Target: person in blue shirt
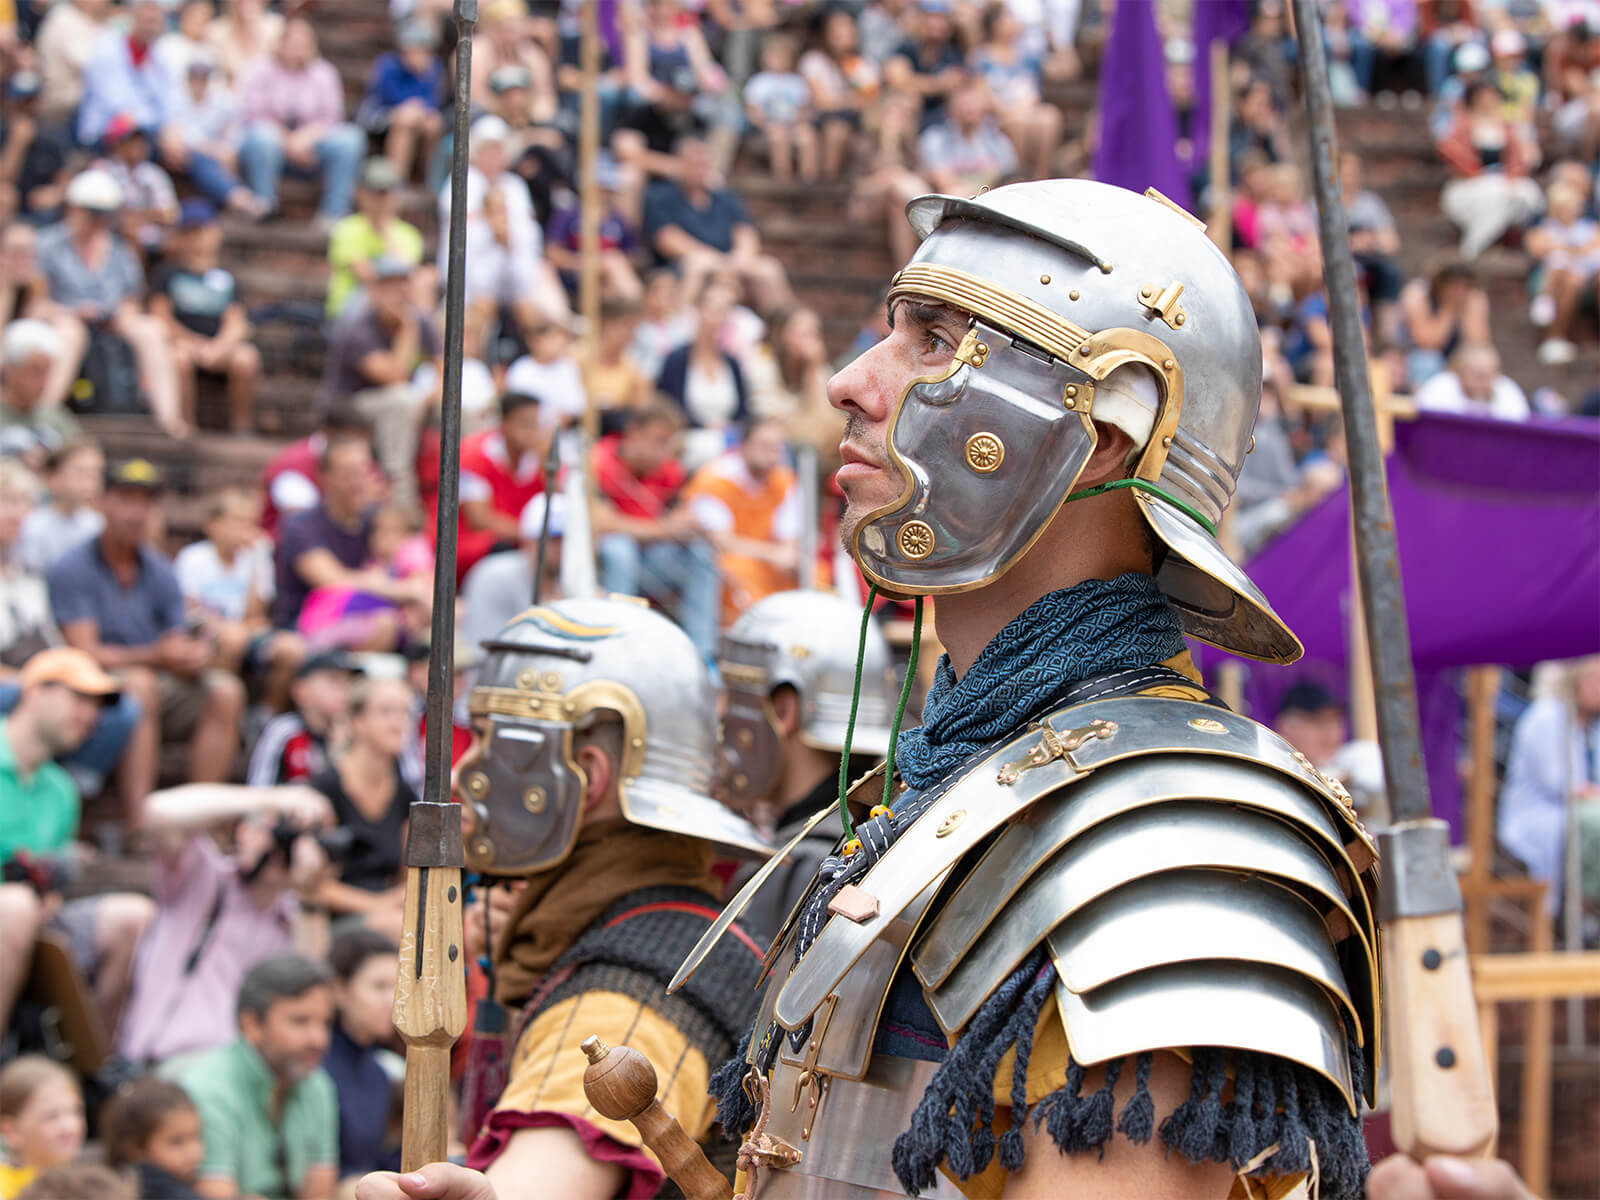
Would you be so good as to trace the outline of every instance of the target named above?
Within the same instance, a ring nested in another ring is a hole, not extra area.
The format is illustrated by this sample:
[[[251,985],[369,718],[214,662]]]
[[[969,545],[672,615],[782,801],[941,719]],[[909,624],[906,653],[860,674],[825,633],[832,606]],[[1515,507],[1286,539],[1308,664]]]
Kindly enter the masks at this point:
[[[370,132],[384,136],[384,154],[394,165],[402,179],[410,178],[414,165],[427,163],[445,127],[439,107],[445,88],[444,64],[438,54],[438,31],[429,23],[416,19],[402,26],[397,36],[398,50],[381,55],[374,63],[357,114],[357,123]]]
[[[161,59],[154,52],[155,43],[167,29],[167,13],[160,0],[136,0],[129,6],[131,22],[128,28],[112,27],[101,35],[85,66],[83,99],[77,115],[76,134],[80,145],[93,146],[99,142],[112,118],[121,113],[131,114],[138,127],[154,138],[170,123],[169,101],[175,87]]]
[[[334,977],[335,1018],[323,1067],[335,1084],[339,1117],[339,1169],[342,1179],[376,1170],[392,1170],[398,1167],[398,1147],[391,1135],[391,1116],[395,1106],[395,1079],[403,1076],[403,1062],[383,1045],[395,1036],[391,1017],[398,962],[396,945],[384,935],[358,925],[336,938],[328,954]]]

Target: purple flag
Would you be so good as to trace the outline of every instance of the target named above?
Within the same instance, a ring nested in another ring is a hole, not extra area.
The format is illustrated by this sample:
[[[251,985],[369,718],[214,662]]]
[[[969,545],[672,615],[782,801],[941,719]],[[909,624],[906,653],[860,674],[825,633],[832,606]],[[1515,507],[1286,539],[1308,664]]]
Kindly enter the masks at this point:
[[[1515,423],[1484,418],[1427,413],[1395,425],[1395,447],[1387,464],[1435,814],[1460,824],[1456,755],[1459,704],[1450,685],[1453,668],[1485,664],[1519,666],[1600,651],[1600,421],[1546,419]],[[1252,716],[1270,721],[1278,697],[1293,679],[1308,672],[1341,694],[1348,656],[1348,607],[1351,590],[1348,494],[1341,488],[1253,558],[1246,569],[1307,649],[1304,662],[1285,669],[1249,663]]]
[[[1196,0],[1193,27],[1195,100],[1191,141],[1195,166],[1203,168],[1208,160],[1211,114],[1211,43],[1220,40],[1231,46],[1249,30],[1251,0]]]
[[[1162,44],[1155,25],[1153,0],[1117,0],[1109,44],[1100,68],[1099,135],[1093,164],[1096,179],[1141,193],[1152,186],[1186,209],[1190,203],[1189,187],[1176,155],[1176,122],[1166,85]]]

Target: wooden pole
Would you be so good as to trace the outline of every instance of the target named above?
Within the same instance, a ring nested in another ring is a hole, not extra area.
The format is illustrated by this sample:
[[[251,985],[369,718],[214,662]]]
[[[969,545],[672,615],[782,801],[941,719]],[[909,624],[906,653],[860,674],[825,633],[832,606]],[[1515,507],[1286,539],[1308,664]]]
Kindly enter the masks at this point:
[[[1469,953],[1476,955],[1489,951],[1487,884],[1491,876],[1494,841],[1494,769],[1495,699],[1499,689],[1500,671],[1499,667],[1478,667],[1468,670],[1466,681],[1470,774],[1467,784],[1467,835],[1470,857],[1463,888],[1466,907],[1466,934]],[[1549,925],[1543,913],[1533,913],[1533,923]]]
[[[1210,57],[1210,143],[1208,152],[1211,202],[1208,229],[1215,243],[1226,252],[1231,246],[1231,177],[1229,147],[1231,108],[1231,88],[1229,78],[1229,45],[1221,38],[1212,41],[1206,51]]]

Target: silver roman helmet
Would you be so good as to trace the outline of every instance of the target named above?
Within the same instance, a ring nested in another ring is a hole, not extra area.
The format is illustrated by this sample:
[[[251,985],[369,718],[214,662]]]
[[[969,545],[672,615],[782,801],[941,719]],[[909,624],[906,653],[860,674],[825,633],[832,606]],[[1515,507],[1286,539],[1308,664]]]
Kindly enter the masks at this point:
[[[1069,496],[1097,440],[1094,420],[1118,425],[1139,445],[1126,484],[1166,551],[1157,581],[1181,614],[1187,633],[1231,652],[1271,662],[1293,662],[1303,650],[1247,576],[1222,550],[1214,535],[1250,445],[1260,394],[1262,355],[1256,321],[1241,281],[1198,221],[1154,191],[1141,195],[1090,180],[1049,180],[1008,185],[968,199],[934,195],[912,200],[906,212],[923,244],[891,284],[890,297],[928,297],[974,315],[947,375],[913,381],[896,407],[887,452],[904,485],[896,502],[872,512],[858,525],[852,549],[867,578],[895,595],[930,595],[975,589],[1002,575],[1030,548]]]
[[[716,692],[700,654],[678,626],[639,602],[613,598],[557,601],[525,610],[488,643],[469,702],[476,740],[457,768],[456,790],[468,811],[465,850],[469,868],[496,876],[526,876],[562,861],[577,838],[586,780],[574,757],[574,735],[607,716],[620,720],[622,741],[618,791],[624,815],[629,822],[707,840],[737,854],[763,856],[771,849],[751,824],[709,797],[715,763]]]
[[[723,636],[719,661],[727,700],[723,721],[721,776],[726,801],[739,812],[768,797],[776,783],[781,762],[778,733],[770,696],[784,684],[794,687],[801,707],[800,738],[814,748],[842,753],[850,714],[862,617],[862,612],[829,592],[798,590],[769,595],[745,611]],[[850,751],[879,758],[887,754],[896,695],[890,647],[876,623],[869,624],[862,664],[860,696]]]

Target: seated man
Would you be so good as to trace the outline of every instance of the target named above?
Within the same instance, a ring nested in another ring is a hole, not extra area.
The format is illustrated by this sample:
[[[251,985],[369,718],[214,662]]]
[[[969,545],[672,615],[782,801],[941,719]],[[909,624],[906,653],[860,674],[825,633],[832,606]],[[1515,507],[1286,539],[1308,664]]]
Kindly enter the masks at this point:
[[[320,1065],[329,1045],[333,1006],[331,974],[324,965],[294,954],[278,954],[260,961],[245,976],[237,995],[237,1038],[223,1047],[180,1057],[164,1065],[161,1073],[186,1089],[200,1115],[205,1148],[196,1189],[202,1196],[219,1200],[248,1196],[276,1200],[332,1200],[338,1175],[337,1102],[333,1083]]]
[[[691,479],[685,492],[686,507],[718,553],[719,567],[724,580],[722,610],[725,625],[765,595],[795,587],[803,510],[800,492],[793,472],[783,464],[786,448],[783,423],[773,418],[757,418],[747,422],[742,443],[707,463]]]
[[[1451,357],[1446,370],[1434,376],[1416,392],[1416,406],[1423,410],[1487,416],[1507,420],[1522,420],[1531,416],[1531,407],[1521,387],[1501,370],[1501,359],[1494,346],[1486,343],[1468,343],[1460,346]]]
[[[324,797],[305,787],[262,788],[201,784],[160,791],[149,797],[138,830],[147,837],[155,872],[153,886],[156,910],[135,964],[127,1013],[116,1042],[119,1054],[134,1063],[157,1063],[183,1053],[214,1049],[232,1041],[236,1033],[230,1013],[247,970],[270,956],[293,950],[300,898],[312,895],[324,877],[327,860],[314,831],[334,822]],[[235,848],[231,856],[219,850],[211,831],[227,828]]]
[[[154,909],[147,898],[131,894],[96,895],[61,904],[57,888],[77,873],[88,851],[76,843],[81,803],[72,779],[52,759],[79,746],[89,735],[105,706],[117,702],[117,682],[81,651],[59,647],[35,654],[21,674],[21,697],[9,716],[0,719],[0,858],[7,878],[28,881],[0,883],[0,1030],[9,1026],[12,1007],[25,981],[34,938],[47,919],[69,939],[73,957],[92,984],[107,1034],[115,1031],[127,992],[135,949]]]
[[[123,688],[137,697],[146,716],[131,740],[119,771],[119,786],[126,816],[136,821],[144,799],[156,784],[162,742],[186,742],[189,749],[188,780],[213,783],[227,778],[237,749],[245,691],[238,677],[216,670],[216,644],[195,631],[186,614],[178,580],[167,558],[149,542],[152,518],[163,484],[158,470],[146,460],[134,459],[109,472],[103,503],[106,524],[100,535],[64,553],[47,572],[53,612],[68,644],[88,652],[102,667],[122,672]]]
[[[427,397],[412,381],[418,366],[432,359],[435,377],[440,378],[441,343],[431,319],[414,304],[413,263],[387,256],[375,260],[365,297],[351,305],[330,333],[322,386],[324,411],[344,402],[372,424],[372,440],[379,463],[388,476],[397,500],[414,500],[416,487],[414,462],[418,428]]]
[[[659,180],[650,186],[644,205],[645,240],[661,260],[677,264],[684,276],[684,293],[696,296],[706,275],[732,271],[749,291],[755,307],[765,311],[786,301],[790,291],[782,264],[762,250],[759,232],[748,218],[741,198],[729,188],[717,186],[711,146],[701,137],[686,137],[679,142],[680,177],[676,180]]]
[[[543,458],[545,448],[540,397],[520,391],[510,391],[499,398],[499,426],[466,437],[460,452],[458,539],[458,571],[461,576],[493,550],[514,546],[520,535],[519,518],[534,496],[544,493]]]
[[[276,552],[276,582],[272,613],[274,626],[281,629],[293,628],[312,589],[339,586],[370,594],[397,604],[426,604],[431,596],[431,582],[420,576],[393,580],[383,566],[371,563],[371,529],[374,494],[373,463],[370,443],[361,436],[342,435],[327,441],[321,453],[319,474],[323,495],[319,505],[284,522]],[[392,650],[400,623],[389,613],[384,621],[374,621],[369,649]]]
[[[318,430],[307,437],[289,444],[270,460],[263,471],[261,482],[263,497],[261,523],[268,536],[277,540],[282,520],[315,507],[321,498],[319,461],[329,439],[348,436],[371,441],[371,424],[347,405],[334,405],[323,417]],[[374,463],[374,496],[382,488],[381,474]]]
[[[602,439],[592,451],[591,464],[595,492],[594,525],[602,587],[606,592],[646,597],[671,612],[706,657],[714,656],[719,625],[717,567],[714,552],[690,510],[677,504],[687,478],[675,452],[683,422],[678,410],[664,403],[627,412],[622,433]]]

